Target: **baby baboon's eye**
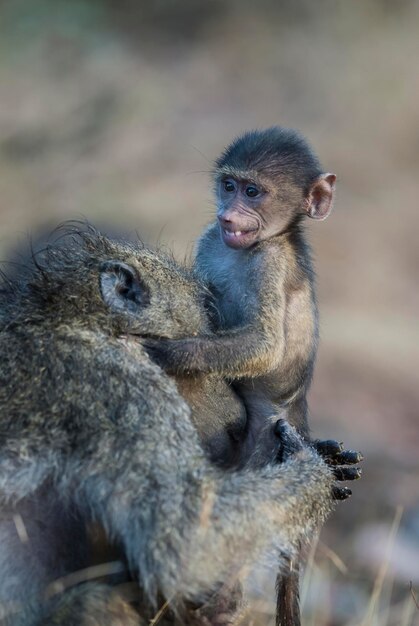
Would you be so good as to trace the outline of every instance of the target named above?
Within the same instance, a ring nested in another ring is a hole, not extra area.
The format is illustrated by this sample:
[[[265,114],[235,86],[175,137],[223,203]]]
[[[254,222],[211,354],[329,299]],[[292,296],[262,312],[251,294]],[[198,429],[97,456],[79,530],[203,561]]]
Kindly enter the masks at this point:
[[[230,180],[224,180],[223,183],[224,190],[229,193],[233,192],[235,190],[235,186],[233,182]]]
[[[250,185],[248,187],[247,185],[245,192],[248,197],[252,198],[258,196],[260,193],[259,189],[256,186]]]

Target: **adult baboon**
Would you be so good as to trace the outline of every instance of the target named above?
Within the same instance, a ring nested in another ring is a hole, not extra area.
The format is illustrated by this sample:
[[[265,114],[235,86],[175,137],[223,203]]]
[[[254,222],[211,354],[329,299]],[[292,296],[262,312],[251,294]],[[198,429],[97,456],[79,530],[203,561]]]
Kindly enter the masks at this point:
[[[332,509],[333,472],[310,447],[306,447],[284,422],[277,423],[278,443],[283,462],[277,464],[275,452],[265,466],[225,471],[209,461],[192,420],[190,409],[178,392],[175,383],[152,362],[141,345],[140,337],[165,336],[172,338],[208,331],[200,288],[190,275],[170,260],[140,245],[113,242],[89,227],[80,230],[68,227],[64,235],[34,255],[16,274],[5,280],[0,295],[0,502],[0,602],[11,624],[79,624],[90,618],[89,625],[143,624],[143,618],[110,586],[85,583],[57,595],[52,581],[88,565],[86,524],[97,521],[105,530],[109,539],[120,546],[129,567],[151,607],[160,599],[173,605],[181,615],[185,601],[198,603],[225,581],[274,550],[286,560],[295,553],[300,540],[311,533]]]

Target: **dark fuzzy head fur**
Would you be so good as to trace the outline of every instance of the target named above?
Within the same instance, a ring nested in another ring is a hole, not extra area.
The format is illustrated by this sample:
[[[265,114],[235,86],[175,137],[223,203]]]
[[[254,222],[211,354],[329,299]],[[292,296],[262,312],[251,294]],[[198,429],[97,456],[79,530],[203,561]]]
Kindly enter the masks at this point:
[[[249,172],[253,172],[256,178],[261,177],[271,180],[286,178],[305,191],[312,181],[322,173],[320,162],[302,135],[295,130],[275,126],[264,130],[255,130],[247,132],[237,138],[228,146],[215,163],[215,173],[223,173],[249,177]]]

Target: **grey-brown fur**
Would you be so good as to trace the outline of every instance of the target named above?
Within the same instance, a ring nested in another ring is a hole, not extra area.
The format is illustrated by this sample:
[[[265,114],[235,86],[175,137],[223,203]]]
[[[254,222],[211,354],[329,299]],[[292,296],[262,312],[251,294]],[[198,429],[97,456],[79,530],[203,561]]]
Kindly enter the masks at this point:
[[[0,291],[0,509],[0,603],[11,608],[8,623],[29,626],[44,624],[74,625],[89,617],[92,625],[119,626],[121,619],[105,607],[112,601],[125,610],[129,626],[138,618],[117,591],[107,596],[107,587],[82,585],[42,603],[43,593],[55,579],[88,565],[85,525],[98,522],[105,530],[109,541],[119,545],[150,606],[165,599],[181,610],[183,603],[204,601],[220,584],[273,551],[284,559],[295,554],[299,543],[325,518],[332,506],[332,473],[313,450],[307,447],[289,430],[283,430],[282,445],[288,451],[281,466],[273,459],[261,468],[224,471],[210,462],[192,420],[190,410],[171,379],[149,359],[138,337],[161,335],[171,338],[208,332],[200,288],[190,275],[166,258],[139,245],[114,243],[90,228],[67,235],[38,254]],[[16,520],[22,520],[29,540],[19,535]]]

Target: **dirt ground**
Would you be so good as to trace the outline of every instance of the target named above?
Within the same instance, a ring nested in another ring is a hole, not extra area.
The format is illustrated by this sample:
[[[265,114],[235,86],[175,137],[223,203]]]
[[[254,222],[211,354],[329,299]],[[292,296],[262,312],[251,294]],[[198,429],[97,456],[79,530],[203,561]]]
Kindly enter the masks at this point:
[[[366,0],[361,4],[342,0],[262,2],[207,0],[158,1],[148,4],[125,0],[40,0],[0,2],[0,257],[5,258],[11,243],[44,226],[83,215],[99,225],[113,224],[140,232],[146,241],[162,241],[182,259],[213,213],[209,173],[213,159],[233,136],[246,129],[279,124],[300,129],[314,145],[326,169],[338,175],[338,196],[334,212],[326,222],[309,224],[307,230],[315,252],[321,320],[321,343],[310,400],[312,432],[317,436],[334,437],[365,453],[364,474],[349,502],[341,505],[325,528],[307,570],[303,594],[305,623],[311,626],[413,626],[419,623],[419,611],[412,596],[419,597],[419,289],[419,199],[419,3],[412,1]],[[254,600],[247,623],[273,624],[272,572],[264,571],[252,580]]]

